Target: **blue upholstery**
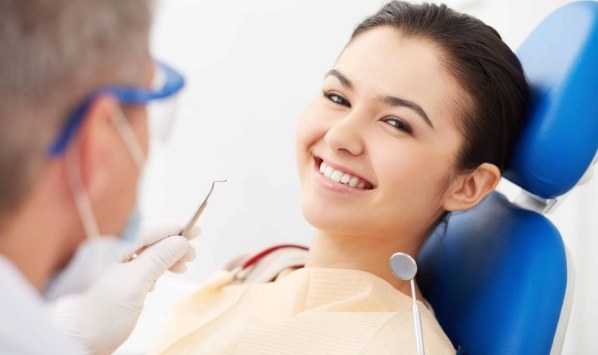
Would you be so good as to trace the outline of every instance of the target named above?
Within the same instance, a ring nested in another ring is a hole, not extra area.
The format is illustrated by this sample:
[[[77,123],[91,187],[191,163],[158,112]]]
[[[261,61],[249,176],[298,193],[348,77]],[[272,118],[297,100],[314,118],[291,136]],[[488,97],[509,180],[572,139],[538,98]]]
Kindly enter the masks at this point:
[[[566,258],[560,234],[548,220],[539,214],[514,207],[504,196],[495,192],[470,211],[451,216],[446,231],[441,226],[428,241],[420,253],[418,262],[420,266],[418,281],[423,293],[434,309],[438,320],[455,346],[460,347],[467,354],[549,354],[558,321],[566,285]]]
[[[517,52],[532,88],[533,102],[529,123],[525,128],[505,177],[526,190],[542,198],[553,198],[566,192],[576,184],[593,158],[598,145],[598,2],[584,1],[566,5],[555,12],[541,23],[522,45]]]
[[[566,254],[560,234],[548,219],[538,213],[518,208],[496,191],[470,211],[452,214],[446,226],[441,225],[427,241],[418,257],[419,270],[418,281],[424,295],[432,305],[440,323],[455,346],[467,354],[548,354],[552,346],[563,303],[567,282]],[[530,116],[505,176],[526,190],[544,198],[553,198],[571,189],[582,176],[595,154],[598,146],[598,2],[576,2],[560,8],[539,25],[523,44],[518,52],[533,91],[533,101]]]

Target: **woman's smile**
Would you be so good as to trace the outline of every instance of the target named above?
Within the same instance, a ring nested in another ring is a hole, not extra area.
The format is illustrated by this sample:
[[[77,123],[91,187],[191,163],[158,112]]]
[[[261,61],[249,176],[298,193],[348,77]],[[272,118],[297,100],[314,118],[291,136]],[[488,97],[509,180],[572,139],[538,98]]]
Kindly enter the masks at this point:
[[[350,169],[319,157],[314,157],[314,168],[316,177],[318,180],[327,179],[319,182],[326,187],[338,192],[357,191],[371,190],[376,187],[369,181]]]

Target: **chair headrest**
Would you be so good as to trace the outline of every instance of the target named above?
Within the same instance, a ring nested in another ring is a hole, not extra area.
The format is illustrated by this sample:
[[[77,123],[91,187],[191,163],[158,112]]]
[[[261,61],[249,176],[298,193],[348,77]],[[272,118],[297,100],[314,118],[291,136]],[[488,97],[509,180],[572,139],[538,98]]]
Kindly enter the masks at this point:
[[[558,230],[547,218],[535,212],[516,207],[498,192],[494,192],[472,209],[452,215],[445,228],[439,226],[426,242],[418,256],[418,282],[424,295],[435,311],[436,317],[455,346],[461,346],[466,354],[549,354],[559,319],[567,283],[567,265],[564,245]]]
[[[546,199],[553,198],[563,194],[573,187],[584,174],[594,157],[598,148],[598,2],[588,1],[580,1],[563,6],[548,17],[532,32],[517,52],[532,89],[532,100],[528,120],[512,156],[509,166],[505,172],[505,177],[529,192]]]

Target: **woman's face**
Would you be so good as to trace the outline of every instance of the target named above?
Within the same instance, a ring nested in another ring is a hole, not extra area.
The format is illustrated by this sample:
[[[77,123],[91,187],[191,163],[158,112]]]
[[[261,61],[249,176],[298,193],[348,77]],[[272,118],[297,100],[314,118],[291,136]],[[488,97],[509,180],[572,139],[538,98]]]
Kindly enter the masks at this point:
[[[321,231],[345,235],[357,235],[369,237],[402,236],[401,240],[419,240],[444,211],[444,203],[456,174],[454,170],[457,154],[463,140],[457,128],[458,102],[463,102],[463,91],[444,69],[438,49],[428,41],[407,37],[389,27],[379,27],[360,34],[348,45],[324,80],[323,93],[318,95],[305,112],[298,127],[297,144],[298,169],[303,189],[302,210],[307,221]]]

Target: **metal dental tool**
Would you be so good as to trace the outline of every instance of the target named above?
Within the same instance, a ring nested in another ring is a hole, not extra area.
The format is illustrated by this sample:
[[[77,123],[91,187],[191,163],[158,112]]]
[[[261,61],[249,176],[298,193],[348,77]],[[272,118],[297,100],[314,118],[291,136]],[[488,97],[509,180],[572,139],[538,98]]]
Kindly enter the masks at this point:
[[[212,181],[211,187],[207,195],[189,222],[180,233],[180,235],[188,239],[189,238],[189,234],[191,230],[203,212],[207,205],[207,202],[214,189],[215,184],[219,182],[226,182],[226,179],[216,180]]]
[[[422,328],[419,310],[416,300],[414,278],[417,272],[417,265],[415,260],[407,254],[400,252],[391,255],[390,262],[391,269],[394,275],[401,280],[410,281],[411,285],[413,318],[414,322],[414,329],[416,337],[417,351],[418,355],[424,355],[423,337]]]
[[[191,230],[203,212],[207,205],[207,201],[213,191],[215,183],[220,182],[226,182],[226,179],[219,180],[214,180],[208,193],[190,221],[179,234],[189,240],[189,234]],[[138,256],[143,250],[147,248],[147,246],[145,246],[133,252],[134,253],[123,258],[122,262],[128,262],[138,257]]]

